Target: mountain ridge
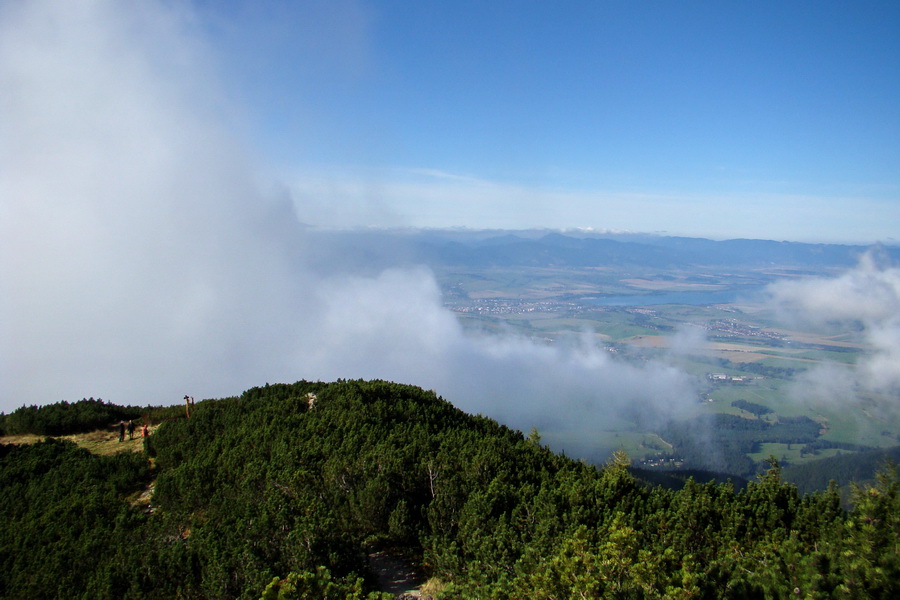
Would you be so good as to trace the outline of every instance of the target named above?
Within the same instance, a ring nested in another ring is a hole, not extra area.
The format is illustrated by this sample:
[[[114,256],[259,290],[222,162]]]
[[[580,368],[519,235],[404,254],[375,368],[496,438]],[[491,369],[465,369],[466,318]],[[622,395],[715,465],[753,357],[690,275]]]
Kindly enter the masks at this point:
[[[861,256],[874,249],[894,261],[900,260],[900,247],[875,244],[871,246],[748,239],[716,240],[701,238],[623,234],[595,234],[532,230],[521,231],[369,230],[344,231],[308,230],[308,248],[315,263],[362,265],[369,268],[423,264],[436,268],[449,267],[578,267],[611,265],[662,268],[714,267],[729,266],[744,268],[772,266],[823,268],[848,268],[857,264]]]

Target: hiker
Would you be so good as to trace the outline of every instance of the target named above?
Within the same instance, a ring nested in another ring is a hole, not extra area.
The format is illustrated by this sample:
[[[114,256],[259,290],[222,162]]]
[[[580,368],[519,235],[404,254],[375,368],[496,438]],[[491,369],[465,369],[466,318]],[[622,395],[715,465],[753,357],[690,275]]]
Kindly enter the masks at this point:
[[[147,423],[145,422],[142,427],[142,437],[146,438],[149,434],[149,429]]]
[[[120,422],[118,426],[119,428],[119,442],[120,442],[124,441],[125,431],[126,428],[124,420],[120,420]]]
[[[129,439],[133,441],[133,435],[135,427],[133,420],[129,420],[129,421],[127,425],[127,430],[129,435]]]

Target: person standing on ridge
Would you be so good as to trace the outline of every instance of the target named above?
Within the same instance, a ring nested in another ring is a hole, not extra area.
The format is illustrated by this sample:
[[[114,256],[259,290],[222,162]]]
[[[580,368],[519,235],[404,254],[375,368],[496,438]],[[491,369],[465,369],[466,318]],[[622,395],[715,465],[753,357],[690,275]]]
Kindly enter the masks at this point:
[[[120,422],[118,426],[119,430],[119,442],[120,442],[124,441],[125,431],[126,428],[124,420],[120,420]]]
[[[127,425],[127,430],[129,435],[129,439],[133,441],[133,435],[135,427],[135,426],[132,420],[129,420],[128,424]]]

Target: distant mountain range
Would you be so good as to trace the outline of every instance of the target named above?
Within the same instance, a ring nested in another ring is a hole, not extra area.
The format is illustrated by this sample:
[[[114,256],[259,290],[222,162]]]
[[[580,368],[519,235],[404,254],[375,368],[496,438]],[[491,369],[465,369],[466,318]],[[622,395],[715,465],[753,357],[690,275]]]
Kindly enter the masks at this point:
[[[875,252],[879,260],[889,263],[900,259],[900,247],[879,245],[868,247],[859,245],[823,244],[747,239],[716,241],[710,239],[633,234],[604,234],[542,230],[510,231],[426,230],[379,230],[323,231],[311,230],[308,235],[305,257],[321,265],[343,264],[353,269],[374,269],[417,264],[440,267],[487,268],[493,267],[580,268],[595,266],[629,267],[634,266],[665,269],[708,267],[759,268],[774,266],[816,270],[853,267],[867,251]]]

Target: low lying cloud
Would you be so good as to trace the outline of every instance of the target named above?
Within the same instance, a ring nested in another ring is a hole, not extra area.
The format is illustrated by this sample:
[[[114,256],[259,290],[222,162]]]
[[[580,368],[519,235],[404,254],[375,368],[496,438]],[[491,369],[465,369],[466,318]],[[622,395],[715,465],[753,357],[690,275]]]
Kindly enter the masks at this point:
[[[793,389],[794,395],[804,400],[847,403],[860,400],[860,394],[877,394],[895,398],[900,390],[900,269],[890,265],[883,254],[876,249],[863,256],[856,268],[834,278],[814,278],[796,281],[781,281],[769,287],[772,302],[784,318],[819,327],[836,326],[859,332],[870,349],[852,366],[829,364],[811,369],[799,378]]]
[[[466,411],[485,414],[524,430],[534,425],[562,428],[603,423],[625,415],[650,421],[664,414],[683,413],[696,397],[692,379],[676,368],[660,362],[633,364],[614,359],[604,348],[597,346],[589,335],[575,338],[550,346],[512,335],[466,334],[455,317],[441,306],[440,293],[432,275],[424,270],[388,270],[376,279],[339,278],[322,286],[324,314],[315,336],[322,346],[305,356],[328,378],[346,376],[396,379],[436,390]]]
[[[686,357],[702,355],[709,351],[710,346],[706,336],[706,330],[700,326],[688,324],[684,324],[677,328],[668,341],[669,348],[675,357]]]
[[[288,200],[260,193],[254,170],[224,123],[229,113],[209,64],[209,53],[191,29],[191,15],[166,3],[85,2],[7,3],[0,10],[0,213],[0,409],[8,412],[19,406],[98,396],[118,403],[171,404],[187,393],[198,398],[227,396],[266,382],[365,377],[413,383],[434,390],[469,412],[480,412],[517,427],[602,424],[620,412],[661,416],[695,403],[692,379],[671,365],[649,362],[636,365],[618,361],[586,338],[551,347],[520,338],[470,335],[443,306],[434,276],[424,269],[389,270],[371,277],[310,269],[304,256],[303,217]]]

